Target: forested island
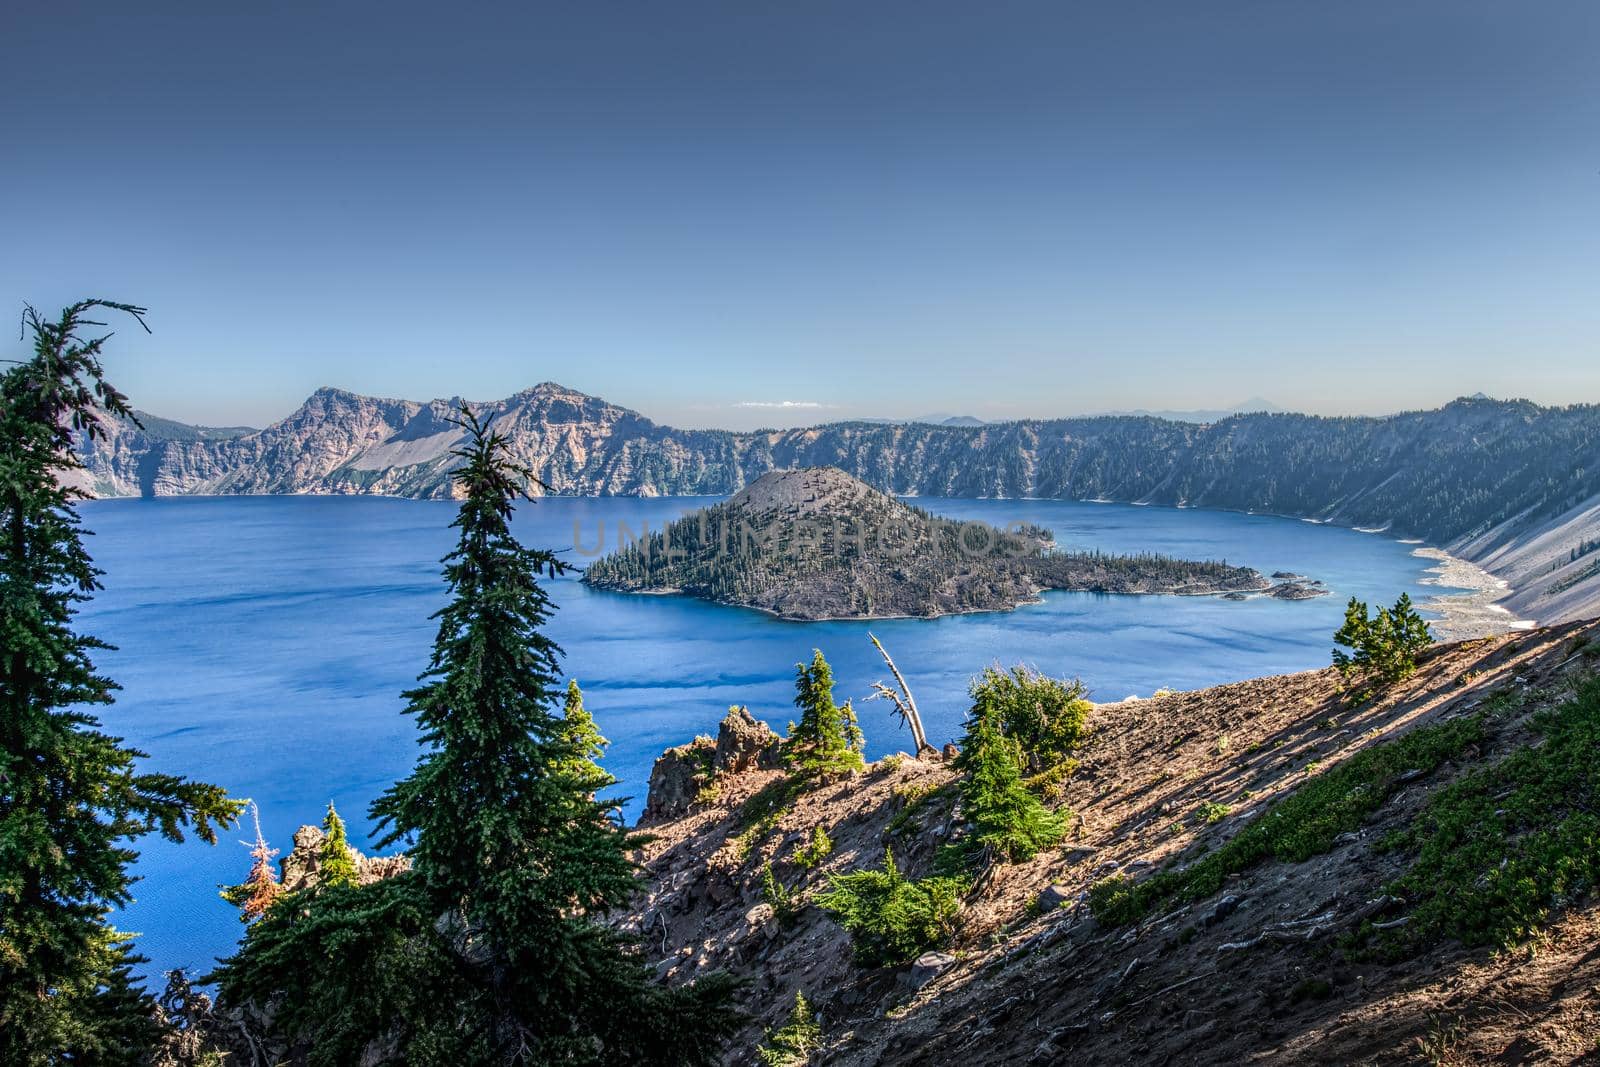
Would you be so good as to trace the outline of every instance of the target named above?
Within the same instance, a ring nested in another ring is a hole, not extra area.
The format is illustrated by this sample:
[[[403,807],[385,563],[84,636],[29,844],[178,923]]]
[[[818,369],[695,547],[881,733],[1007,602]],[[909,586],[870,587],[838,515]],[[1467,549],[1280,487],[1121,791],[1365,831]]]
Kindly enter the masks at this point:
[[[1056,550],[1051,531],[1023,523],[1004,530],[981,522],[945,519],[897,500],[834,467],[769,472],[725,502],[696,511],[588,565],[583,581],[597,588],[640,593],[683,593],[726,604],[753,608],[798,621],[940,615],[1013,609],[1048,589],[1118,593],[1223,594],[1235,597],[1263,592],[1293,598],[1318,592],[1303,582],[1273,584],[1256,570],[1219,561],[1188,561],[1155,554],[1121,555]]]

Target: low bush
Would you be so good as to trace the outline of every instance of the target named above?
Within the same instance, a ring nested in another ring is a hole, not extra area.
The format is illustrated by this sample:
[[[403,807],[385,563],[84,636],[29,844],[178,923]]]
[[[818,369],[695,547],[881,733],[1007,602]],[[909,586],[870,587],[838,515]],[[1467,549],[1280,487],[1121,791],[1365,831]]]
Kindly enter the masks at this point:
[[[1412,904],[1409,923],[1383,935],[1386,949],[1396,954],[1451,938],[1469,945],[1507,946],[1530,936],[1557,907],[1589,896],[1600,882],[1600,815],[1594,808],[1600,793],[1600,680],[1591,680],[1571,699],[1532,718],[1542,742],[1520,748],[1495,765],[1471,773],[1434,796],[1409,831],[1388,842],[1393,847],[1415,850],[1415,862],[1389,890]]]
[[[764,901],[771,907],[774,917],[781,927],[789,927],[796,921],[805,904],[805,898],[802,892],[785,887],[778,879],[770,863],[764,867],[762,881],[762,892]]]
[[[905,877],[897,869],[892,851],[887,850],[882,870],[867,870],[831,877],[829,889],[818,895],[815,902],[851,934],[857,961],[867,965],[897,964],[911,960],[924,951],[944,943],[954,932],[967,882],[957,877],[932,876],[916,880]]]
[[[1483,718],[1475,716],[1418,728],[1394,740],[1373,745],[1304,784],[1247,825],[1221,847],[1186,867],[1162,870],[1140,882],[1116,875],[1092,886],[1088,900],[1095,918],[1114,926],[1138,920],[1155,907],[1174,900],[1198,901],[1219,891],[1226,877],[1269,859],[1298,863],[1329,850],[1340,834],[1354,830],[1401,788],[1401,776],[1412,771],[1429,772],[1483,737]]]
[[[794,861],[798,866],[808,869],[817,865],[832,853],[834,845],[832,840],[821,825],[816,825],[813,829],[809,839],[794,852]]]
[[[976,710],[980,705],[996,716],[1003,732],[1017,741],[1025,758],[1027,773],[1034,775],[1044,774],[1071,756],[1083,743],[1092,706],[1085,696],[1085,688],[1080,681],[1051,678],[1019,664],[1008,671],[992,666],[973,684],[971,692]]]

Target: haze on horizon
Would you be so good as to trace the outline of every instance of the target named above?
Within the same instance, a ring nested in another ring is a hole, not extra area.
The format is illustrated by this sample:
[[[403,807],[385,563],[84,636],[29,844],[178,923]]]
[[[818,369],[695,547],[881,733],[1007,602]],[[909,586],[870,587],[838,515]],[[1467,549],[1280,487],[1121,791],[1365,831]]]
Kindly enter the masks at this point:
[[[323,384],[384,396],[498,398],[551,379],[678,426],[744,428],[945,412],[997,419],[1117,410],[1222,408],[1261,396],[1284,408],[1334,414],[1430,407],[1475,391],[1552,403],[1600,400],[1600,69],[1593,61],[1600,8],[1578,2],[1254,3],[1046,4],[566,5],[281,4],[254,9],[94,3],[13,7],[0,43],[0,90],[11,134],[0,147],[0,295],[49,310],[85,294],[149,305],[153,336],[121,328],[110,377],[144,410],[194,423],[267,425]]]

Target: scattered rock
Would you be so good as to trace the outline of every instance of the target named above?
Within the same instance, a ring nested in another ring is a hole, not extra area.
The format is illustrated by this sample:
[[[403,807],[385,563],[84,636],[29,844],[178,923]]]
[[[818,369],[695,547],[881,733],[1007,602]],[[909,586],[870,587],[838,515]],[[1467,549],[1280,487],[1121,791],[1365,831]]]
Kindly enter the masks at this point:
[[[1243,901],[1237,894],[1227,894],[1222,897],[1211,911],[1202,920],[1205,925],[1210,926],[1222,921],[1235,912]]]
[[[921,955],[913,962],[909,970],[902,978],[903,982],[914,990],[920,990],[951,967],[957,962],[955,957],[946,953],[936,952],[929,952]]]
[[[1054,884],[1045,888],[1038,896],[1037,903],[1038,908],[1041,912],[1048,913],[1073,902],[1077,895],[1069,891],[1065,886]]]

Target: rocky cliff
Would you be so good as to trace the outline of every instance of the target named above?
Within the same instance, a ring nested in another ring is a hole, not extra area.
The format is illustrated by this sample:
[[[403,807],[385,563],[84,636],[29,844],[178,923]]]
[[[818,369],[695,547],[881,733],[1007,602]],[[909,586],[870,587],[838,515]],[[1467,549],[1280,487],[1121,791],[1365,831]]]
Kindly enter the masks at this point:
[[[1095,499],[1267,512],[1415,537],[1489,563],[1518,582],[1515,610],[1551,622],[1600,608],[1600,573],[1574,553],[1600,536],[1600,406],[1541,407],[1524,401],[1458,400],[1440,409],[1376,418],[1325,418],[1288,414],[1245,414],[1202,425],[1135,416],[1022,421],[978,427],[855,423],[752,433],[676,430],[599,399],[547,382],[501,401],[476,405],[510,438],[514,453],[556,493],[576,495],[729,494],[775,469],[831,465],[894,495]],[[458,429],[447,420],[460,400],[392,401],[323,388],[292,416],[263,430],[244,433],[124,424],[84,450],[89,485],[101,495],[209,493],[375,493],[415,497],[447,497]]]

